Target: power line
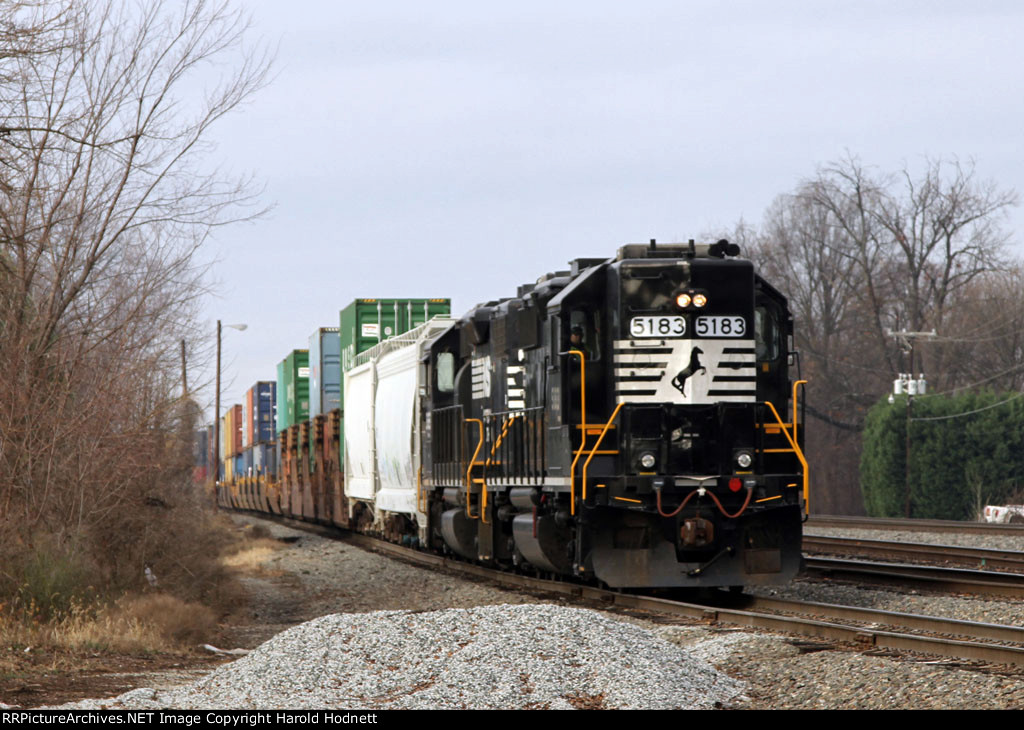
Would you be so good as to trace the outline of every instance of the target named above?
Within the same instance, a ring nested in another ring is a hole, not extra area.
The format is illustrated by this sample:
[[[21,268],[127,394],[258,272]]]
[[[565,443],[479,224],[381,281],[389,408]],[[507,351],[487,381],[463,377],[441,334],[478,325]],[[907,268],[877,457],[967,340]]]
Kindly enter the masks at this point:
[[[958,391],[966,391],[975,388],[1002,377],[1024,369],[1024,364],[1020,364],[995,374],[977,382],[964,385],[955,386],[946,391],[931,393],[919,397],[925,398],[954,394]]]
[[[949,420],[975,414],[998,407],[1024,396],[1024,392],[1021,392],[1003,401],[970,411],[952,415],[925,417],[911,417],[910,420],[915,421],[930,421]]]

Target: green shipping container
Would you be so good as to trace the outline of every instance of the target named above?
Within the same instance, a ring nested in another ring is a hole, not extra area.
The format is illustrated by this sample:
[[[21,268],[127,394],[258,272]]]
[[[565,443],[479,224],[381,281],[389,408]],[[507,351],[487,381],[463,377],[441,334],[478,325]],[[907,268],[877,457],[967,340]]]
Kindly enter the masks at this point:
[[[408,331],[436,316],[450,316],[451,302],[448,298],[431,298],[427,299],[357,299],[340,311],[341,364],[343,373],[352,367],[356,356],[385,340]],[[344,394],[342,391],[342,409]]]
[[[277,395],[278,401],[278,432],[283,431],[308,419],[309,411],[309,381],[308,350],[293,350],[278,367]]]
[[[340,311],[340,334],[342,385],[340,399],[342,434],[339,446],[340,463],[344,469],[344,373],[353,366],[356,355],[365,351],[385,340],[408,331],[436,316],[450,316],[451,300],[447,298],[430,298],[426,299],[357,299]]]

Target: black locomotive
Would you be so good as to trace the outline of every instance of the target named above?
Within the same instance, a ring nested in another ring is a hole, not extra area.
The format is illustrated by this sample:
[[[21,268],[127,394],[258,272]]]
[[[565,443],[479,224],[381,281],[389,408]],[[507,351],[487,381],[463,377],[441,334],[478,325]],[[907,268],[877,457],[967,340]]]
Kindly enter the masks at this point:
[[[421,389],[422,441],[421,509],[429,515],[428,543],[473,560],[599,580],[612,587],[736,586],[789,581],[801,566],[801,528],[809,490],[796,400],[802,381],[791,382],[792,320],[785,298],[754,272],[752,262],[738,258],[739,247],[724,240],[711,244],[629,244],[610,259],[576,259],[569,270],[553,273],[519,289],[515,297],[477,306],[430,343],[425,364],[428,387]]]

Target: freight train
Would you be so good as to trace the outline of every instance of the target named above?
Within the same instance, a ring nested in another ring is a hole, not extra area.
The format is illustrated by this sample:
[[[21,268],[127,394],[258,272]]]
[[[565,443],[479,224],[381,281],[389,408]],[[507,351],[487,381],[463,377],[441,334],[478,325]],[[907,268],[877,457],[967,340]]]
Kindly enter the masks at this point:
[[[809,487],[799,394],[804,381],[790,375],[798,360],[792,346],[793,322],[786,301],[729,242],[662,244],[626,244],[611,258],[582,258],[517,290],[516,295],[478,305],[457,319],[447,316],[447,300],[358,300],[341,315],[343,384],[335,407],[305,419],[293,405],[307,386],[319,391],[314,370],[327,360],[300,363],[298,351],[282,362],[276,384],[280,425],[260,468],[230,468],[216,486],[220,506],[284,515],[377,534],[387,539],[507,569],[580,579],[618,588],[731,587],[789,581],[801,568],[801,533],[808,506]]]

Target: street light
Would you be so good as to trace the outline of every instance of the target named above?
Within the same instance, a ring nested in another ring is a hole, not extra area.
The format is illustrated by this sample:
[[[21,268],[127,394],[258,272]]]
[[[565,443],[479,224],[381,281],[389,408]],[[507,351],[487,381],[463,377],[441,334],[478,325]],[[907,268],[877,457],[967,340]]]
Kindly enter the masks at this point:
[[[214,451],[215,455],[214,464],[214,480],[215,492],[219,482],[220,470],[220,405],[221,383],[221,339],[222,325],[220,320],[217,320],[217,327],[216,383],[215,406],[215,419],[214,423],[215,427],[214,441],[215,445]],[[224,326],[243,331],[247,328],[247,324],[229,324]]]

